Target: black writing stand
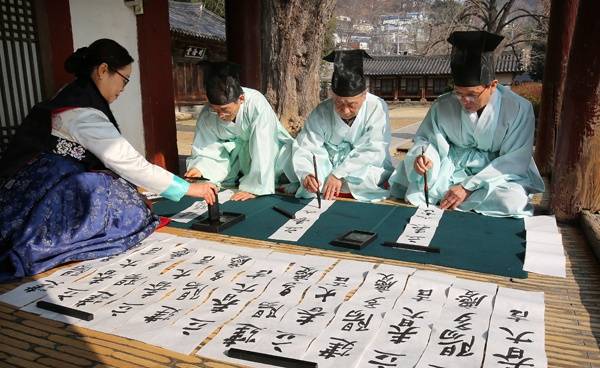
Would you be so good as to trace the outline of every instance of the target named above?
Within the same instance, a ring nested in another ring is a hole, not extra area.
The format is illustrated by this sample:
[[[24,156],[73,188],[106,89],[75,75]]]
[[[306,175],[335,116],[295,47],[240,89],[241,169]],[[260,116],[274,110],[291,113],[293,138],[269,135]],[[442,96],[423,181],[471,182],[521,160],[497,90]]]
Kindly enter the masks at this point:
[[[208,215],[203,217],[202,219],[192,224],[192,229],[208,232],[219,233],[239,222],[243,221],[245,218],[244,214],[229,212],[220,212],[218,197],[217,200],[213,205],[208,205]]]

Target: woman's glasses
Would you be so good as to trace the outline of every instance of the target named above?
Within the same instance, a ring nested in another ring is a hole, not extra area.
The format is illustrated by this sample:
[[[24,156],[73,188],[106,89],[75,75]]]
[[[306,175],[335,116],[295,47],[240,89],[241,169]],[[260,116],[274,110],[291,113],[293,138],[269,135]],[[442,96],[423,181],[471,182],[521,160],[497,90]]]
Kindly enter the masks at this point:
[[[119,72],[120,71],[115,70],[114,72],[118,74],[118,75],[122,77],[123,81],[123,87],[124,87],[129,83],[130,79]]]

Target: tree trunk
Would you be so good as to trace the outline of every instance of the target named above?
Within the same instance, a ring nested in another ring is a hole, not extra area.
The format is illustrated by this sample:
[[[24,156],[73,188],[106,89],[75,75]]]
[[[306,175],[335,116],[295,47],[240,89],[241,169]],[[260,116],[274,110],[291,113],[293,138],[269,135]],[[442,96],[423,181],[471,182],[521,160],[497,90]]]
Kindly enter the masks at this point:
[[[582,210],[600,211],[600,63],[600,54],[597,47],[600,43],[600,23],[596,18],[600,11],[600,1],[580,1],[568,64],[557,144],[552,184],[552,207],[559,220],[574,220]]]
[[[547,176],[551,174],[555,152],[556,132],[559,126],[569,52],[572,37],[575,24],[579,0],[553,0],[551,7],[547,51],[546,55],[541,105],[535,143],[535,161],[542,175]]]
[[[262,0],[262,16],[263,20],[262,33],[262,89],[283,124],[292,134],[296,134],[301,128],[310,111],[319,103],[319,69],[323,43],[327,25],[332,15],[336,0]]]

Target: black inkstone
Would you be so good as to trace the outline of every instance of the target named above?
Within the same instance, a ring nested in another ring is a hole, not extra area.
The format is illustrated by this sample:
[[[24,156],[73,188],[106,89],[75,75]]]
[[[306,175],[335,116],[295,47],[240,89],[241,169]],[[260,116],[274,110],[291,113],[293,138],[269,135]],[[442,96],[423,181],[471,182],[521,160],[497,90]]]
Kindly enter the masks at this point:
[[[366,246],[370,243],[377,237],[376,233],[357,230],[352,230],[341,236],[331,241],[330,244],[343,247],[354,249],[361,249]]]

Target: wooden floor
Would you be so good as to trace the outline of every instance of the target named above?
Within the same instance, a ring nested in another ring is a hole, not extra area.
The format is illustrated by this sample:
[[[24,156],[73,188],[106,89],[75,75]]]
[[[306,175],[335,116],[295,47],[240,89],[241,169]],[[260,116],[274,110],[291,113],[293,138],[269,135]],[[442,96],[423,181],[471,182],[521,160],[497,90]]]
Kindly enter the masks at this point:
[[[375,261],[445,272],[467,279],[495,282],[499,285],[520,289],[545,292],[546,306],[546,350],[550,367],[600,367],[600,267],[578,228],[562,224],[560,228],[563,235],[567,260],[567,279],[545,277],[532,274],[525,280],[507,278],[447,268],[365,257],[348,254],[218,235],[207,235],[185,230],[167,229],[161,231],[189,237],[201,237],[214,240],[226,241],[245,246],[266,247],[281,251],[306,253],[340,258]],[[222,367],[229,366],[217,362],[204,360],[194,355],[186,356],[140,342],[41,318],[0,303],[0,367],[64,367]],[[0,292],[8,291],[20,283],[0,284]]]

